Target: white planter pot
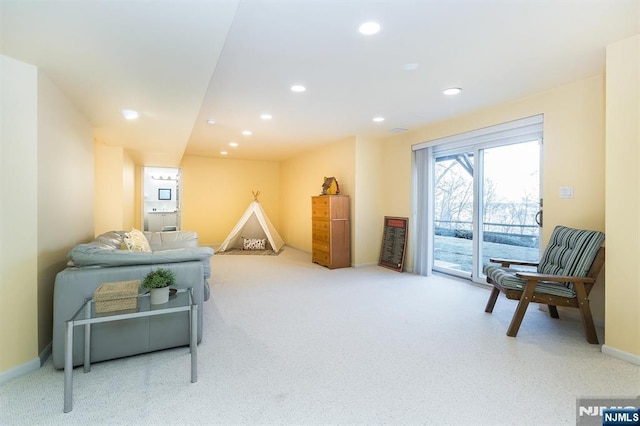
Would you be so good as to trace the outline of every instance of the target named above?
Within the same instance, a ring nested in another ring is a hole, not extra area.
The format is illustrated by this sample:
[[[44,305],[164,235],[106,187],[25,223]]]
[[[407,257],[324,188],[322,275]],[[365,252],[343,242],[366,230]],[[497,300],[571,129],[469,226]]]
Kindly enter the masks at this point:
[[[163,304],[168,302],[170,289],[169,287],[164,287],[162,288],[154,288],[150,289],[150,304]]]

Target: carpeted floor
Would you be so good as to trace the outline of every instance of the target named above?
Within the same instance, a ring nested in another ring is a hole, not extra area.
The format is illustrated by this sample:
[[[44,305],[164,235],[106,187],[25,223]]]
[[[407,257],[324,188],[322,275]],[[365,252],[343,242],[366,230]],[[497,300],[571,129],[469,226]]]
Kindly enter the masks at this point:
[[[63,375],[48,362],[38,370],[0,385],[0,425],[69,424],[155,424],[159,425],[198,424],[314,424],[537,425],[576,425],[576,397],[612,396],[625,397],[640,395],[640,367],[602,354],[599,346],[586,343],[577,320],[554,320],[539,310],[529,309],[516,339],[504,335],[516,305],[501,296],[492,315],[483,312],[489,291],[462,281],[441,276],[421,277],[376,266],[330,270],[311,263],[309,254],[288,247],[280,256],[212,256],[212,297],[204,306],[204,337],[198,348],[198,383],[190,384],[189,355],[187,347],[94,364],[90,374],[74,369],[74,411],[63,414]]]

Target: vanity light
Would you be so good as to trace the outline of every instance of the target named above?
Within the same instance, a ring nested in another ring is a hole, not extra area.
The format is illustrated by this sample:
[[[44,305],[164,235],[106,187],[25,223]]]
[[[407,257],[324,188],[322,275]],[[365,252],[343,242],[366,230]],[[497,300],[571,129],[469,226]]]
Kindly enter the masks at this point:
[[[360,25],[359,30],[360,33],[364,35],[371,35],[375,34],[379,32],[381,27],[379,23],[373,21],[369,21],[364,23]]]
[[[300,85],[294,85],[290,87],[293,92],[298,92],[298,93],[306,91],[306,89],[304,86]]]
[[[252,134],[253,133],[249,130],[244,130],[243,132],[242,130],[242,135],[247,136],[251,136]]]
[[[122,108],[121,113],[125,119],[130,120],[132,120],[138,118],[139,116],[138,112],[134,110],[127,109],[123,109]]]
[[[373,121],[379,123],[384,121],[385,120],[384,117],[382,117],[378,116],[380,117],[375,117],[374,116]]]
[[[443,94],[450,96],[456,95],[462,92],[462,88],[456,87],[452,87],[444,90],[443,89]]]

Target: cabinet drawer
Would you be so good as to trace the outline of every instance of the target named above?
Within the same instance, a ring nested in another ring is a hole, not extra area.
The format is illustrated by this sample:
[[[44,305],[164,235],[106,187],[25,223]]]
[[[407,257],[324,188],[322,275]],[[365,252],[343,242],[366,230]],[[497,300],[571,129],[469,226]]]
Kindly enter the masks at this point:
[[[312,206],[312,218],[328,219],[329,217],[329,207],[327,206]]]
[[[314,250],[312,254],[312,262],[317,263],[323,265],[329,265],[330,261],[330,257],[328,252]]]
[[[312,208],[319,207],[324,207],[328,208],[330,204],[330,198],[328,197],[319,196],[317,197],[312,197]]]
[[[330,234],[328,230],[313,230],[312,233],[312,239],[314,242],[317,241],[322,241],[329,242],[330,240]]]
[[[315,231],[329,231],[330,229],[330,222],[326,220],[316,220],[312,221],[312,230]]]
[[[312,242],[312,246],[313,252],[318,251],[330,252],[330,245],[328,241],[321,241],[315,240]]]

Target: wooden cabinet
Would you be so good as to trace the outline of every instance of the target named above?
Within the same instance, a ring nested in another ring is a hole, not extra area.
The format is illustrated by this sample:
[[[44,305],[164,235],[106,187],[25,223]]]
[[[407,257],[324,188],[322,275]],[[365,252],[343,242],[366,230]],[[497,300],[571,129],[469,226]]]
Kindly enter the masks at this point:
[[[351,267],[350,250],[350,210],[349,197],[345,195],[323,195],[312,197],[312,261],[331,269],[347,267]]]

